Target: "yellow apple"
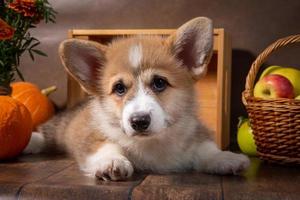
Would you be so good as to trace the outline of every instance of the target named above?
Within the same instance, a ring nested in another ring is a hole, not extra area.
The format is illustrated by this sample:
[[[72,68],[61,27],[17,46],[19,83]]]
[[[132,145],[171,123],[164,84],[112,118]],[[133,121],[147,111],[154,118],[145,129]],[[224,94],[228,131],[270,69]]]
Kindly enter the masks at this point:
[[[296,100],[300,100],[300,95],[296,96],[298,97],[295,97]]]
[[[290,81],[294,88],[294,95],[296,96],[300,95],[300,70],[296,69],[297,68],[287,67],[275,66],[271,66],[267,68],[266,68],[261,75],[260,78],[261,79],[267,75],[272,74],[276,74],[281,75],[285,77]]]
[[[238,130],[237,137],[238,144],[242,152],[250,156],[255,156],[257,152],[256,151],[256,146],[253,135],[252,130],[250,126],[249,120],[246,118],[240,117],[239,120]]]
[[[261,79],[265,76],[269,74],[273,74],[271,73],[275,71],[278,69],[283,68],[283,67],[275,65],[271,66],[270,66],[265,69],[262,73],[259,79]]]

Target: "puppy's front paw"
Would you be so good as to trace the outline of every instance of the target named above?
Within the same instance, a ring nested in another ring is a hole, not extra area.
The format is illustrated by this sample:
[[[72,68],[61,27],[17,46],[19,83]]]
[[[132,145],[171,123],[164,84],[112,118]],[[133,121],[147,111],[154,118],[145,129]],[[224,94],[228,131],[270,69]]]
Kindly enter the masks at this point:
[[[242,154],[238,154],[227,151],[223,151],[221,152],[220,152],[212,158],[211,158],[207,164],[207,166],[206,171],[210,173],[221,174],[238,174],[245,170],[250,165],[250,161],[248,157]]]
[[[86,172],[87,175],[95,176],[104,180],[111,180],[115,181],[120,180],[124,180],[132,176],[133,172],[133,167],[130,161],[123,155],[123,151],[119,145],[111,143],[107,143],[102,145],[95,154],[89,155],[84,163],[80,165],[81,169]]]
[[[131,177],[133,173],[133,169],[132,165],[128,159],[124,157],[118,157],[114,158],[104,158],[99,161],[98,166],[96,170],[95,176],[98,178],[105,180],[111,180],[116,181],[121,180],[125,180]]]
[[[25,154],[36,154],[42,152],[43,149],[45,145],[45,139],[44,137],[41,133],[37,132],[33,132],[29,142],[26,147],[23,151],[22,153]]]

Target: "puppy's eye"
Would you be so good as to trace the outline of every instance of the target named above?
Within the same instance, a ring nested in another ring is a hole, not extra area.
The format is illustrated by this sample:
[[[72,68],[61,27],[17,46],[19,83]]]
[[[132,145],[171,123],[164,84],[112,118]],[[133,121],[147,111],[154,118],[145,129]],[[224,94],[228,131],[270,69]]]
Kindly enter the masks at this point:
[[[113,92],[119,96],[121,96],[125,94],[127,90],[126,86],[121,82],[119,82],[115,84],[113,88]]]
[[[166,78],[158,76],[154,76],[153,81],[152,79],[151,87],[154,92],[160,92],[164,91],[167,87],[169,83],[167,82]]]

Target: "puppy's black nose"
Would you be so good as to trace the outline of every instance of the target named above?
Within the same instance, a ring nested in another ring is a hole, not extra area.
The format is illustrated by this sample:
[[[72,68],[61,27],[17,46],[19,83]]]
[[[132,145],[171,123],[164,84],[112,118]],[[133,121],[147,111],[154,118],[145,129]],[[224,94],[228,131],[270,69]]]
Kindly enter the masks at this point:
[[[151,122],[151,118],[149,114],[143,113],[137,113],[133,114],[130,118],[131,127],[136,131],[141,132],[146,130],[149,126]]]

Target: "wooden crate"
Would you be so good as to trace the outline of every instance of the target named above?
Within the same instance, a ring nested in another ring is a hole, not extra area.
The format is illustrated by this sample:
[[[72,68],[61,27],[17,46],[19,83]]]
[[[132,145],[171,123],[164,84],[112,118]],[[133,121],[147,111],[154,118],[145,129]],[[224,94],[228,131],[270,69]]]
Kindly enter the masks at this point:
[[[199,117],[214,133],[214,137],[216,142],[220,148],[224,149],[228,147],[230,135],[229,131],[230,115],[230,100],[231,68],[231,50],[230,41],[227,34],[225,33],[224,29],[214,29],[214,53],[210,63],[207,75],[196,84],[195,87],[196,91],[199,91],[199,107],[198,111]],[[101,43],[106,44],[116,37],[140,34],[146,35],[150,34],[168,36],[176,30],[174,29],[139,29],[117,30],[88,29],[86,30],[69,30],[69,38],[76,38],[97,41]],[[70,75],[68,78],[68,98],[67,103],[69,108],[73,106],[83,99],[86,95],[79,85]]]

